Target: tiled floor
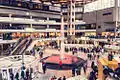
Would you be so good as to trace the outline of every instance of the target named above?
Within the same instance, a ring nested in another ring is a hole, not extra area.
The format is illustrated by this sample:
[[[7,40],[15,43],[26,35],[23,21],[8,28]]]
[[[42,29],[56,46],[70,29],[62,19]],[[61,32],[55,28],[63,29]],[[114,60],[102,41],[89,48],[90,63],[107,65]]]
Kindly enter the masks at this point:
[[[57,70],[47,69],[46,74],[39,74],[39,78],[37,79],[37,78],[33,80],[39,80],[40,80],[41,77],[41,80],[45,80],[49,80],[49,78],[55,75],[57,78],[65,76],[68,78],[70,78],[72,75],[72,71],[70,70]],[[48,56],[52,54],[59,54],[61,53],[57,50],[51,49],[53,50],[49,49],[46,49],[44,52],[44,56],[43,54],[44,57]],[[89,74],[89,73],[91,70],[89,67],[87,70],[86,76],[83,71],[82,69],[81,74],[81,75],[77,77],[80,77],[81,80],[85,80],[86,78]],[[85,54],[83,53],[84,54],[80,53],[79,56],[83,58],[83,56],[85,60],[87,58]],[[90,66],[91,61],[87,62],[89,63],[88,66]],[[43,69],[40,69],[40,72],[43,72],[41,70]],[[68,54],[67,52],[66,54]],[[71,54],[70,52],[69,54]]]
[[[64,76],[65,76],[69,79],[67,80],[88,80],[87,77],[88,77],[90,72],[91,72],[92,68],[91,70],[91,64],[92,60],[88,60],[88,66],[86,74],[85,75],[82,69],[81,74],[81,75],[75,77],[77,78],[70,78],[72,75],[72,71],[70,70],[57,70],[47,69],[46,74],[39,74],[38,75],[39,78],[34,78],[34,80],[50,80],[51,77],[55,75],[57,78]],[[44,52],[43,58],[44,57],[45,57],[49,56],[53,54],[59,54],[61,53],[57,50],[53,49],[46,49]],[[77,55],[76,53],[76,56],[86,59],[87,59],[87,55],[84,53],[80,52],[79,51]],[[42,71],[41,66],[42,68],[41,62],[40,64],[40,70],[38,70],[42,73]],[[104,56],[107,56],[107,53],[105,53]],[[71,54],[72,56],[72,53],[65,53],[67,54]],[[108,80],[113,80],[109,78],[108,78]]]

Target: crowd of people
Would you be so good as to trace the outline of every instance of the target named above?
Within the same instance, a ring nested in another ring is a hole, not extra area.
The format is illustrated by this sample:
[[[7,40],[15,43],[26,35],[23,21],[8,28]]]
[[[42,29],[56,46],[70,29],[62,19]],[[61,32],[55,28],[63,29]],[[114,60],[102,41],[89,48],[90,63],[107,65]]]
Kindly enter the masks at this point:
[[[53,76],[49,79],[52,80],[66,80],[66,77],[65,76],[57,78],[56,76]]]
[[[92,80],[96,80],[98,77],[98,67],[97,63],[98,65],[97,60],[101,57],[99,56],[103,56],[104,55],[106,51],[105,51],[104,47],[98,46],[92,46],[94,47],[83,48],[85,47],[81,47],[77,48],[75,47],[67,48],[66,46],[65,51],[67,52],[71,51],[73,55],[77,53],[79,53],[79,51],[82,52],[87,55],[87,60],[89,60],[93,63],[91,63],[91,68],[92,70],[89,74],[89,78],[87,79]],[[118,68],[113,71],[113,70],[106,66],[104,66],[104,70],[103,71],[105,78],[105,80],[110,76],[111,77],[116,79],[114,80],[119,80],[120,79],[120,64],[118,64],[119,66]],[[80,75],[81,73],[81,68],[82,66],[85,74],[88,67],[87,65],[88,65],[86,61],[86,63],[81,66],[81,65],[76,68],[74,66],[72,69],[72,73],[74,77],[75,75],[75,71],[77,75]],[[114,57],[115,51],[109,52],[107,50],[108,56],[108,61],[112,61]],[[112,73],[113,75],[113,76],[109,74]]]
[[[81,71],[83,68],[84,74],[86,74],[88,67],[88,60],[92,61],[91,62],[91,67],[89,67],[93,70],[89,73],[89,77],[88,80],[96,80],[98,77],[98,66],[96,62],[100,57],[102,55],[104,55],[105,51],[105,49],[103,47],[99,46],[94,46],[92,47],[78,47],[80,48],[74,47],[69,47],[71,48],[65,47],[65,51],[67,52],[71,51],[73,55],[78,54],[80,52],[81,52],[87,55],[87,60],[84,60],[86,61],[82,64],[78,66],[74,65],[72,65],[72,75],[73,77],[77,75],[81,75]],[[21,70],[21,73],[18,73],[18,71],[15,75],[12,73],[10,73],[10,76],[11,80],[14,80],[14,78],[17,80],[32,80],[32,76],[33,70],[31,69],[27,69],[25,68]],[[105,79],[109,76],[113,77],[116,80],[120,80],[120,62],[118,65],[118,69],[117,67],[113,72],[113,70],[106,66],[102,66],[104,67],[103,71],[105,78]],[[49,79],[52,80],[66,80],[66,76],[61,77],[57,78],[56,76],[53,76]],[[42,64],[42,69],[44,74],[46,74],[47,66],[47,65],[44,61]],[[115,52],[108,52],[108,60],[111,61],[112,61],[113,57],[114,59],[114,55],[113,53]],[[41,58],[43,58],[44,53],[42,53],[44,52],[39,49],[41,48],[38,48],[36,49],[39,54],[41,60]],[[34,49],[30,51],[32,52],[31,53],[35,56],[36,52],[35,54],[35,49]],[[60,64],[60,70],[62,67],[62,62],[58,63]],[[112,75],[109,73],[113,73],[113,75]]]

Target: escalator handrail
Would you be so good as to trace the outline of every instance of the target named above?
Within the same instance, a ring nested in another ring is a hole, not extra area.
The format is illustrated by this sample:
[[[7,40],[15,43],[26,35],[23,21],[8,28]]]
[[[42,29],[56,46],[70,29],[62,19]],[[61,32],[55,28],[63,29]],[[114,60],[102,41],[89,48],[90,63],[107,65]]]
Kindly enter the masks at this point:
[[[30,40],[25,46],[21,53],[24,54],[25,51],[32,42],[32,39],[30,39]]]
[[[15,54],[19,54],[20,52],[19,50],[22,50],[22,48],[24,48],[25,45],[27,43],[28,40],[26,40],[18,47],[18,49],[15,50],[19,52]],[[18,50],[18,49],[20,49]]]
[[[21,37],[13,47],[13,50],[16,46],[17,48],[17,45],[22,41]]]
[[[18,44],[18,46],[11,52],[11,56],[19,47],[20,49],[20,46],[24,44],[26,41],[26,39],[22,44]],[[21,40],[21,42],[22,42],[22,41]]]

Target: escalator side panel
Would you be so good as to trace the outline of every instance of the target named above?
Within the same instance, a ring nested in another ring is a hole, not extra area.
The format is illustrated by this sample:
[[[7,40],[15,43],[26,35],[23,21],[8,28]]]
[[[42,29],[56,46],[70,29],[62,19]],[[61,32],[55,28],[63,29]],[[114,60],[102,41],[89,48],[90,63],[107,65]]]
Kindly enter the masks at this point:
[[[13,51],[12,54],[14,54],[12,55],[17,54],[18,51],[21,50],[22,45],[24,45],[27,41],[27,39],[23,39]]]

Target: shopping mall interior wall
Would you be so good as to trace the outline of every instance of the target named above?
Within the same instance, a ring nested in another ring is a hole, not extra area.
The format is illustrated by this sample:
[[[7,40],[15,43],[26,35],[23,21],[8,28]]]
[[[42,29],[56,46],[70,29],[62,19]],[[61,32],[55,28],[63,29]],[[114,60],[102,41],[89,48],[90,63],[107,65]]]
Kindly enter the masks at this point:
[[[113,22],[113,8],[107,8],[109,9],[105,9],[96,11],[88,12],[84,13],[83,18],[84,21],[88,24],[94,23],[105,22]]]

